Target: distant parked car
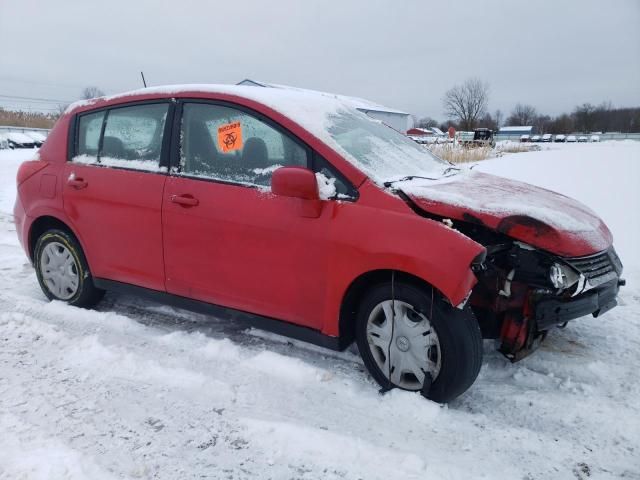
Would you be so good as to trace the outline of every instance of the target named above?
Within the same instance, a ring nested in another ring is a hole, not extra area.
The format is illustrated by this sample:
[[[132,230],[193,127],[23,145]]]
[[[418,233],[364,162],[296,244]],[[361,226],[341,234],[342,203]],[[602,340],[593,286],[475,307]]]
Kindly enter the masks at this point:
[[[573,143],[577,142],[577,137],[574,135],[570,135],[566,137],[566,142]]]
[[[542,137],[542,142],[552,142],[553,140],[552,135],[550,134],[544,134]]]
[[[539,135],[533,135],[531,138],[531,142],[540,142],[541,140],[541,136]]]
[[[431,136],[408,135],[408,137],[414,141],[419,144],[432,144],[437,142],[437,140],[435,136]]]
[[[562,134],[555,135],[554,142],[565,142],[566,140],[566,136]]]
[[[37,147],[41,147],[45,140],[46,140],[46,136],[39,132],[32,131],[28,131],[24,133],[33,140]]]
[[[531,140],[529,135],[527,134],[522,134],[520,138],[520,142],[530,142]]]
[[[485,128],[476,128],[474,132],[473,140],[471,146],[488,146],[495,147],[494,133],[491,129]]]
[[[578,143],[583,143],[588,142],[588,137],[586,136],[582,136],[578,137]]]
[[[591,135],[590,140],[590,142],[599,142],[600,140],[600,139],[599,135]]]
[[[32,138],[23,133],[19,132],[13,132],[5,132],[4,136],[6,137],[9,143],[9,147],[13,149],[20,148],[32,148],[36,147],[36,144]]]

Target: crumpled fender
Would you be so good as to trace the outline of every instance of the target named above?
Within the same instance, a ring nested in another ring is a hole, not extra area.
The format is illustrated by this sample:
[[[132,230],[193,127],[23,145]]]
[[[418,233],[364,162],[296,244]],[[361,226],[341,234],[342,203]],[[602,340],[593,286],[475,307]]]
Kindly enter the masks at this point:
[[[479,224],[540,249],[565,257],[584,256],[608,249],[612,243],[612,234],[602,220],[589,208],[577,201],[561,194],[525,183],[488,174],[471,171],[459,174],[443,181],[418,181],[406,182],[398,186],[424,211],[448,218]]]

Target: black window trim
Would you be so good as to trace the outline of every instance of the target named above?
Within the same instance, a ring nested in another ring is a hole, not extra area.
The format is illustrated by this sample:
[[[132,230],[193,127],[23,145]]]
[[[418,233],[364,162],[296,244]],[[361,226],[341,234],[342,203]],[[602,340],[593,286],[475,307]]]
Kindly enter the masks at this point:
[[[67,162],[74,163],[73,159],[77,154],[79,143],[79,127],[80,119],[84,116],[101,112],[105,112],[102,122],[98,146],[97,162],[85,165],[103,168],[111,168],[121,170],[153,174],[167,175],[169,169],[170,151],[169,151],[175,114],[176,100],[173,98],[161,98],[128,102],[105,106],[81,112],[74,115],[69,130],[68,149]],[[100,158],[105,130],[110,111],[122,108],[132,107],[153,104],[168,104],[167,114],[165,122],[162,141],[160,158],[158,163],[159,171],[117,166],[105,165],[100,163]],[[79,165],[84,165],[86,164],[75,163]]]
[[[311,146],[280,124],[269,117],[257,111],[243,105],[223,100],[195,98],[180,98],[176,100],[177,104],[173,119],[173,131],[171,136],[170,159],[168,171],[170,176],[195,180],[255,189],[264,189],[264,186],[185,174],[180,172],[180,137],[183,109],[184,104],[205,104],[235,109],[252,116],[261,121],[289,139],[305,150],[307,157],[307,168],[316,173],[315,168],[318,162],[317,158],[321,159],[335,177],[344,183],[352,196],[342,199],[333,197],[332,200],[355,202],[359,197],[358,189],[332,164],[314,150]]]

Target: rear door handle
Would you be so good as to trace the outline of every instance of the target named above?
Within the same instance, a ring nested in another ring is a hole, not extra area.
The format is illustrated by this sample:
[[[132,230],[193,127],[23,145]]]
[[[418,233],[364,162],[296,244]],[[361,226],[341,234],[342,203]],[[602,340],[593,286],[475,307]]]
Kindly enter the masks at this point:
[[[88,182],[81,178],[77,177],[73,174],[67,179],[67,185],[71,186],[73,188],[78,189],[82,189],[87,187],[88,186]]]
[[[170,201],[185,207],[191,207],[199,205],[199,200],[190,195],[186,194],[186,195],[170,195]]]

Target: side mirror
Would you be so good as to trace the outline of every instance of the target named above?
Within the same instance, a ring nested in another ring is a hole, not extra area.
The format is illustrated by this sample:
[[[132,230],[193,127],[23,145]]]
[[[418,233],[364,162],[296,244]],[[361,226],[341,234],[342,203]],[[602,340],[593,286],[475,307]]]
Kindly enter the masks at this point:
[[[300,215],[304,217],[315,218],[319,217],[322,209],[322,202],[320,199],[318,186],[315,174],[310,170],[304,167],[289,166],[279,168],[273,172],[271,182],[271,191],[275,195],[297,199],[299,206]]]
[[[316,178],[314,173],[309,169],[302,167],[289,166],[279,168],[273,172],[271,182],[271,190],[273,194],[282,196],[299,198],[309,200],[314,200],[319,199],[319,192]]]

